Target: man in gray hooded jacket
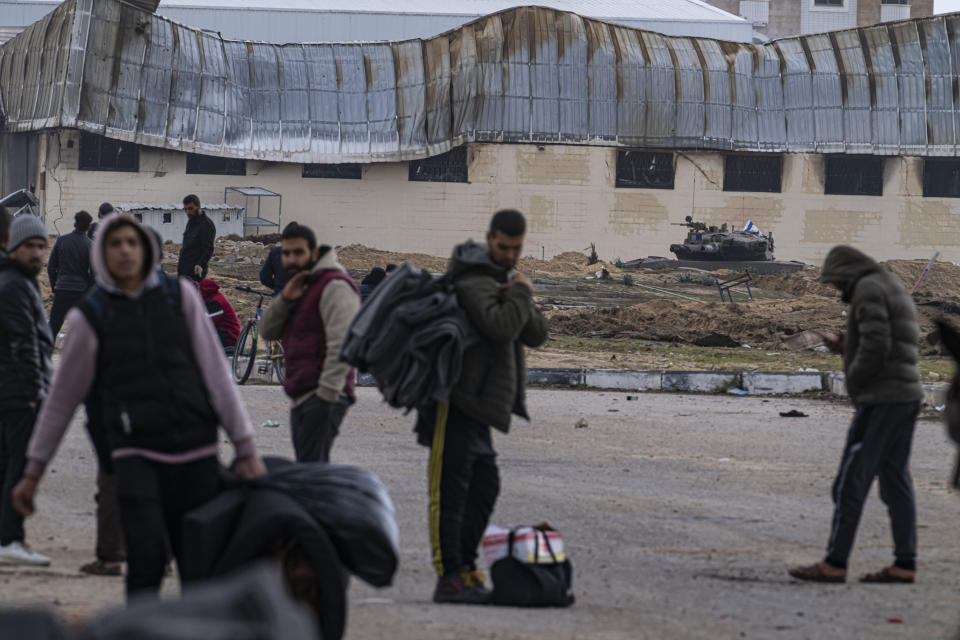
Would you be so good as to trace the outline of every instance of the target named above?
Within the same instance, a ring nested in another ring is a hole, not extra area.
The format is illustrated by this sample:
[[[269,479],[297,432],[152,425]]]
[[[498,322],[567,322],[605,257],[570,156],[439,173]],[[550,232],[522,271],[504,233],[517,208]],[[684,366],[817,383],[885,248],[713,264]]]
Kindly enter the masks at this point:
[[[915,423],[923,396],[917,364],[919,328],[913,299],[895,276],[857,249],[843,245],[832,248],[824,263],[820,281],[834,285],[841,291],[843,301],[849,304],[846,336],[830,346],[843,353],[847,391],[856,407],[836,480],[833,486],[834,513],[826,558],[817,564],[790,569],[790,575],[798,579],[823,582],[842,582],[846,580],[847,562],[866,497],[874,478],[879,477],[880,496],[887,506],[892,525],[895,561],[893,565],[861,577],[862,582],[913,583],[916,571],[916,513],[912,482],[908,468]]]

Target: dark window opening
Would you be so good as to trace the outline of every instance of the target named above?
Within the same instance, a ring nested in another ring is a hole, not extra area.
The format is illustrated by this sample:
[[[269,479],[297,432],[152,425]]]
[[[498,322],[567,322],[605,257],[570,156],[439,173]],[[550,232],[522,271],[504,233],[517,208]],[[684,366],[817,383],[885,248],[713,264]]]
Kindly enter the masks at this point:
[[[135,219],[139,222],[143,223],[143,215],[139,213],[134,213],[136,214],[133,214]]]
[[[345,163],[343,164],[304,164],[302,170],[302,177],[307,178],[350,179],[362,179],[362,165],[354,163]]]
[[[911,5],[911,0],[881,0],[881,5]]]
[[[956,198],[960,197],[960,159],[948,158],[927,158],[924,162],[923,185],[923,197],[943,197]]]
[[[460,146],[446,153],[421,160],[411,161],[409,165],[409,181],[442,182],[455,182],[464,183],[468,182],[467,154],[465,146]]]
[[[636,151],[617,151],[617,158],[615,187],[623,188],[674,189],[674,159],[672,153]]]
[[[767,192],[776,193],[781,192],[782,180],[782,156],[751,155],[727,155],[725,161],[723,191]]]
[[[132,143],[110,139],[99,135],[83,133],[80,138],[79,153],[79,170],[113,171],[136,172],[139,167],[139,146]]]
[[[246,175],[245,160],[202,155],[189,153],[187,155],[186,174],[223,175]]]
[[[822,6],[841,7],[845,6],[843,0],[814,0],[814,6]]]
[[[172,223],[172,213],[168,212],[164,212],[162,215],[162,223],[164,224],[168,224]]]
[[[825,183],[825,194],[832,195],[848,195],[883,196],[883,173],[884,165],[882,157],[827,156],[826,160]]]

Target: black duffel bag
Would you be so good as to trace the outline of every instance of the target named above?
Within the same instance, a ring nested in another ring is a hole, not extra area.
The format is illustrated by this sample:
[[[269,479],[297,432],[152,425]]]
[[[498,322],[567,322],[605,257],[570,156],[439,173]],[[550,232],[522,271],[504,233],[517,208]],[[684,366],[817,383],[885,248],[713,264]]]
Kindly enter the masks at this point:
[[[549,538],[543,532],[543,538],[552,558],[552,562],[539,562],[535,553],[535,562],[524,562],[513,556],[516,527],[509,532],[507,555],[492,564],[490,571],[493,584],[492,603],[496,605],[528,607],[567,607],[573,604],[575,600],[572,590],[572,566],[568,560],[558,561],[550,545]]]

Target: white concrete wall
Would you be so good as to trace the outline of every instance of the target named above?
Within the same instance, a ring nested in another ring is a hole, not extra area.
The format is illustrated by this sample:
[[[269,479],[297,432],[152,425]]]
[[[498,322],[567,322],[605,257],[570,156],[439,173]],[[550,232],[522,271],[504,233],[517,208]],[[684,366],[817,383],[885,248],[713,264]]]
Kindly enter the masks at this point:
[[[60,134],[60,149],[48,152],[46,212],[48,224],[66,232],[77,209],[95,210],[100,202],[178,202],[186,193],[195,193],[206,202],[223,202],[224,186],[261,186],[283,195],[283,223],[296,220],[314,227],[323,242],[339,245],[358,243],[381,249],[447,255],[452,245],[469,237],[481,238],[494,210],[516,206],[528,216],[529,231],[525,254],[550,257],[564,251],[582,250],[595,241],[602,258],[627,260],[650,255],[669,256],[669,244],[681,241],[686,229],[669,225],[691,215],[710,224],[755,222],[763,231],[775,234],[777,259],[819,262],[835,243],[854,243],[880,259],[927,258],[938,249],[945,260],[960,262],[960,199],[923,198],[921,158],[887,158],[883,197],[824,196],[824,157],[819,155],[785,155],[782,194],[723,192],[723,154],[678,152],[674,190],[615,189],[616,149],[603,147],[476,144],[469,149],[469,184],[409,182],[407,163],[366,165],[362,180],[302,179],[300,165],[247,161],[247,176],[186,175],[184,154],[143,148],[138,174],[78,171],[75,147],[65,148],[70,132]]]

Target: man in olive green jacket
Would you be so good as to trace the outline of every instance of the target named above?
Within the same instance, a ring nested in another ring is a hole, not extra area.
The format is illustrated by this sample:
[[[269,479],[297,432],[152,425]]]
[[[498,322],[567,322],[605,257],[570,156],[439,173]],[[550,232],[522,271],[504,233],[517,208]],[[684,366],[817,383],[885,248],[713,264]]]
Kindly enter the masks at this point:
[[[454,286],[459,303],[483,340],[465,353],[462,373],[449,402],[425,408],[419,412],[417,430],[420,443],[431,447],[429,469],[431,546],[438,579],[433,601],[483,605],[491,596],[476,566],[477,548],[499,493],[499,475],[492,441],[491,426],[507,433],[512,413],[528,419],[525,403],[525,346],[537,347],[547,339],[547,322],[534,306],[530,278],[513,270],[521,256],[526,224],[521,213],[507,209],[494,214],[485,246],[471,241],[455,247],[447,273]]]
[[[797,579],[825,582],[842,582],[846,580],[847,562],[866,497],[874,478],[879,476],[880,496],[887,505],[893,532],[895,561],[893,565],[862,577],[861,582],[913,583],[916,571],[916,513],[912,483],[908,468],[915,423],[923,396],[917,364],[919,328],[913,299],[894,275],[857,249],[843,245],[832,248],[823,264],[821,280],[836,286],[849,306],[846,336],[830,346],[843,353],[847,391],[856,407],[839,470],[833,486],[834,513],[826,558],[817,564],[790,569],[790,574]]]

